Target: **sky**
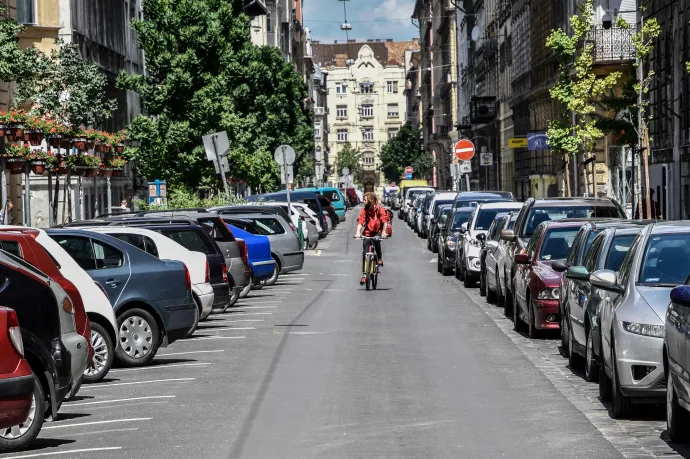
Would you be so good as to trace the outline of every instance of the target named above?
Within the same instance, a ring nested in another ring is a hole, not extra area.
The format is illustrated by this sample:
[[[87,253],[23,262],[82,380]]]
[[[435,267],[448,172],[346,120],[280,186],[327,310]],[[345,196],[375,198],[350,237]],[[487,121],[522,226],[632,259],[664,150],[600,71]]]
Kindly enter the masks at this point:
[[[343,3],[345,3],[348,22],[352,25],[352,29],[349,33],[349,38],[361,41],[368,39],[393,39],[397,41],[406,41],[419,36],[419,30],[411,23],[410,18],[414,8],[415,0],[349,0],[345,2],[338,0],[304,0],[304,23],[312,32],[312,39],[324,42],[345,41],[346,35],[339,27],[344,22]]]

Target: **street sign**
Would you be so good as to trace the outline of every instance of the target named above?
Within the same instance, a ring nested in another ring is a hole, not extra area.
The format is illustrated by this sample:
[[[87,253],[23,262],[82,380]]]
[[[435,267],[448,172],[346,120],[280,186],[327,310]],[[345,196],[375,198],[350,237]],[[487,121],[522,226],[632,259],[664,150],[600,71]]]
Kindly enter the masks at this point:
[[[224,156],[220,158],[224,173],[228,173],[230,172],[229,165],[227,158],[227,156]],[[218,162],[214,159],[213,162],[216,174],[221,172],[219,168]]]
[[[293,165],[288,165],[290,166],[281,167],[281,184],[293,184],[294,180]]]
[[[281,145],[275,150],[274,157],[275,161],[281,166],[286,165],[291,165],[294,163],[296,156],[295,150],[288,145]]]
[[[229,149],[229,141],[226,130],[204,136],[202,138],[208,161],[214,161],[216,158],[216,149],[217,151],[217,155],[222,157],[227,156]],[[215,139],[215,149],[214,146],[214,137]]]
[[[410,175],[414,173],[414,170],[412,166],[407,166],[405,169],[405,174],[410,174]]]
[[[455,162],[451,164],[450,165],[450,173],[453,178],[454,176],[454,179],[458,179],[462,174],[459,162]]]
[[[492,166],[493,164],[493,153],[489,152],[483,152],[481,153],[480,154],[480,166]]]
[[[475,146],[470,140],[466,139],[462,139],[455,144],[454,153],[457,158],[464,161],[468,161],[473,158],[475,151]]]
[[[511,148],[527,148],[528,146],[528,139],[526,138],[510,138],[508,142],[508,147]]]
[[[413,176],[410,172],[409,174],[405,174],[405,179],[408,180],[412,180]]]
[[[349,168],[345,167],[344,167],[341,172],[343,176],[345,176],[349,175],[350,172]]]
[[[471,161],[462,161],[460,164],[460,168],[461,174],[469,174],[472,172]]]
[[[531,151],[542,150],[546,150],[550,149],[550,148],[547,142],[548,137],[546,132],[533,132],[528,134],[528,150]]]

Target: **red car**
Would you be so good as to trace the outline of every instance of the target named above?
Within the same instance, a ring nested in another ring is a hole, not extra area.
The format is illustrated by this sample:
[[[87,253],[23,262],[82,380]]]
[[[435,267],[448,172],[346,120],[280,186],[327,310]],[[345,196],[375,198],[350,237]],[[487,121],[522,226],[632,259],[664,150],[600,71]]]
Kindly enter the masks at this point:
[[[91,325],[85,310],[82,298],[78,290],[74,284],[63,276],[55,262],[51,257],[35,239],[40,232],[30,228],[20,230],[14,229],[0,231],[0,248],[13,255],[26,261],[41,271],[60,285],[70,297],[74,306],[76,327],[77,332],[86,339],[89,344],[89,363],[93,358],[93,350],[91,336]],[[81,379],[74,387],[71,395],[75,394],[81,384]]]
[[[0,307],[0,429],[4,429],[19,425],[27,420],[30,412],[35,382],[31,368],[25,359],[21,332],[16,312],[10,308]]]
[[[560,326],[559,306],[561,273],[554,271],[551,266],[554,261],[567,258],[576,235],[583,223],[582,221],[545,221],[537,228],[523,252],[515,255],[515,262],[518,266],[514,279],[513,312],[514,328],[517,332],[522,329],[524,323],[528,324],[529,338],[534,338],[543,330],[558,330]]]

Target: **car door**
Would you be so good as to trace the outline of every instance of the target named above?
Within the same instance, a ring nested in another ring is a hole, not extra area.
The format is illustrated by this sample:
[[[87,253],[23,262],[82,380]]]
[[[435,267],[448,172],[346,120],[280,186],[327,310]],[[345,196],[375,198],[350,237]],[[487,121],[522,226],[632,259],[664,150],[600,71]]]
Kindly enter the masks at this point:
[[[571,323],[571,333],[573,333],[573,337],[580,345],[586,345],[585,320],[585,313],[587,309],[587,304],[592,294],[592,287],[589,282],[581,280],[572,280],[573,290],[573,301],[569,303]],[[584,266],[590,273],[596,271],[599,258],[605,241],[604,238],[597,238],[594,242],[583,261]]]
[[[73,235],[51,235],[77,262],[91,277],[103,287],[112,305],[116,306],[121,295],[130,277],[130,270],[124,253],[109,244],[90,237]]]
[[[539,226],[532,236],[526,247],[526,252],[530,258],[530,263],[525,265],[517,265],[515,280],[515,287],[516,297],[519,307],[525,306],[526,302],[526,291],[529,280],[535,261],[536,254],[545,230],[545,226]]]
[[[574,305],[578,299],[576,293],[575,280],[569,278],[564,274],[561,278],[561,314],[564,315],[572,308],[571,305]],[[587,232],[585,228],[582,228],[577,234],[565,263],[569,267],[578,265],[578,255],[583,244],[587,236]]]
[[[492,226],[487,237],[486,244],[486,253],[487,251],[486,259],[487,283],[489,285],[495,287],[496,274],[498,263],[498,255],[500,251],[499,244],[500,246],[500,232],[504,227],[509,217],[503,217],[499,220],[496,220]]]

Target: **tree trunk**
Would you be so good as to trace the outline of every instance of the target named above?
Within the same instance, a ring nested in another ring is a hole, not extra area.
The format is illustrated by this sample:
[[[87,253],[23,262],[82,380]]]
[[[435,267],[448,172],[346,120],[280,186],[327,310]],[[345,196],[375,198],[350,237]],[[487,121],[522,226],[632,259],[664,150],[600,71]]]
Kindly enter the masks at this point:
[[[643,162],[645,181],[646,211],[647,219],[652,219],[651,206],[651,196],[649,192],[650,188],[649,179],[649,169],[648,160],[650,152],[650,149],[648,133],[646,126],[643,132],[644,148],[643,154],[644,158],[644,164]]]
[[[583,151],[583,156],[582,167],[584,179],[585,189],[585,194],[589,195],[589,189],[590,191],[589,182],[589,174],[587,170],[586,162],[588,158],[587,157],[587,153]]]

